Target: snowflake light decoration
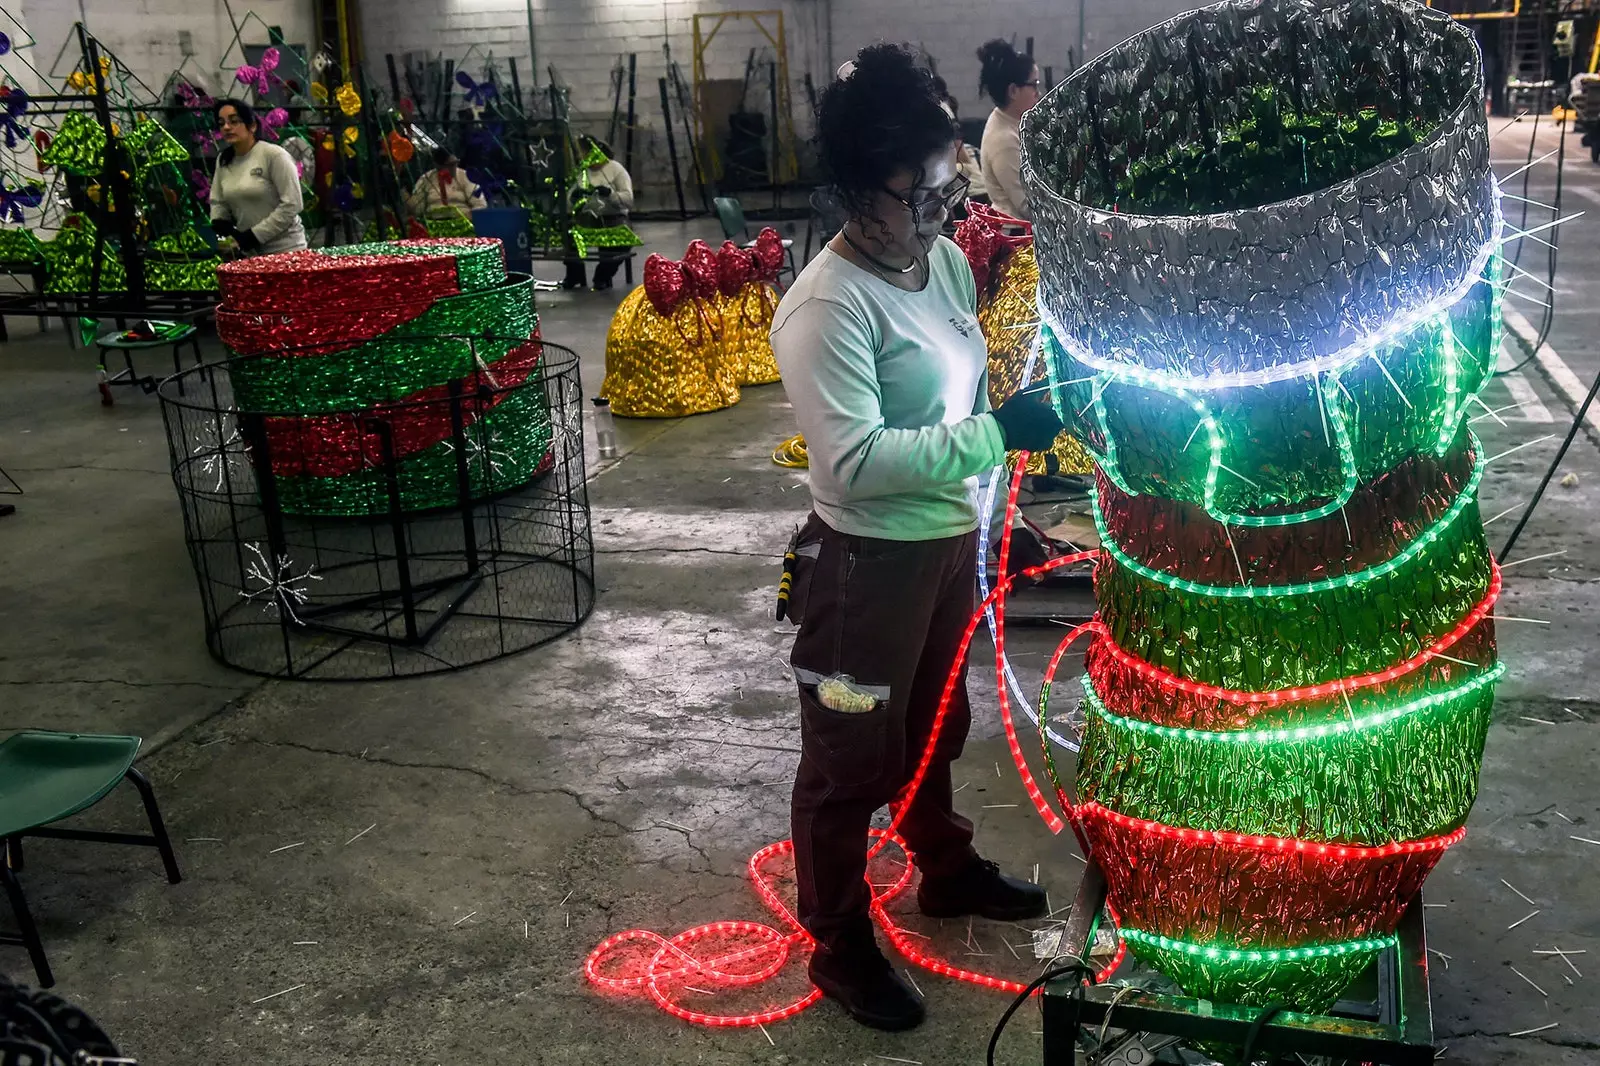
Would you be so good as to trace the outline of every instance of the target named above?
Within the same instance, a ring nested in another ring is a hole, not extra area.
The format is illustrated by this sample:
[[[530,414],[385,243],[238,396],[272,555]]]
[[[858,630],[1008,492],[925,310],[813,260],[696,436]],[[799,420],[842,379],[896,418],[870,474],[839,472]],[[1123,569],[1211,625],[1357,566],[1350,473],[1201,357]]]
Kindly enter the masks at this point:
[[[304,605],[311,599],[305,582],[323,580],[311,566],[301,573],[295,575],[292,560],[286,555],[278,555],[273,563],[257,543],[249,543],[244,546],[255,557],[255,561],[247,563],[245,575],[247,581],[256,583],[257,587],[241,590],[239,596],[245,600],[261,602],[263,613],[276,612],[298,625],[303,624],[295,612],[295,607]]]
[[[214,492],[221,493],[236,468],[234,464],[245,455],[240,435],[236,426],[230,428],[226,436],[222,436],[220,425],[208,422],[202,429],[193,435],[192,455],[199,459],[199,468],[202,476],[215,477]]]

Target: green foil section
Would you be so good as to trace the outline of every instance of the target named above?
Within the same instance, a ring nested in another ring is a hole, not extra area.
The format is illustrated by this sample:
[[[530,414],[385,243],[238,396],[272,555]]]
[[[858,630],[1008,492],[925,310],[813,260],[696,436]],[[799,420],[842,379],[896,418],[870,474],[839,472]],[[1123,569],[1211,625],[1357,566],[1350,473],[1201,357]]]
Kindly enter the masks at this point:
[[[642,245],[642,239],[626,225],[608,227],[583,227],[575,226],[570,229],[571,238],[580,256],[587,255],[590,248],[601,247],[630,247]]]
[[[85,215],[68,215],[67,221],[78,220],[76,225],[64,225],[55,238],[44,246],[48,272],[44,292],[49,293],[86,293],[90,291],[96,238],[94,225]],[[101,250],[103,262],[98,291],[102,293],[127,291],[127,277],[115,242],[107,241]]]
[[[102,170],[107,138],[104,129],[88,112],[74,110],[65,117],[50,144],[40,156],[40,162],[46,166],[53,166],[84,177],[98,176]]]
[[[0,262],[13,263],[42,263],[45,259],[45,248],[30,229],[0,229]]]
[[[1474,287],[1449,313],[1451,344],[1437,321],[1420,326],[1398,343],[1335,373],[1336,388],[1324,389],[1328,375],[1181,396],[1131,381],[1098,379],[1058,344],[1048,327],[1041,330],[1044,351],[1058,382],[1071,382],[1052,391],[1056,409],[1069,429],[1129,491],[1202,504],[1210,458],[1209,437],[1198,425],[1197,401],[1213,416],[1223,440],[1216,503],[1222,512],[1244,513],[1303,508],[1308,502],[1336,497],[1344,488],[1351,460],[1360,481],[1372,480],[1411,454],[1436,450],[1456,437],[1473,396],[1486,384],[1498,357],[1499,330],[1490,323],[1491,289],[1487,282]],[[1343,454],[1330,422],[1329,404],[1336,404],[1350,435],[1350,455]],[[1334,398],[1319,400],[1318,389]]]
[[[453,257],[456,261],[459,288],[462,293],[491,288],[503,284],[506,279],[503,251],[499,244],[482,246],[462,245],[437,245],[418,244],[399,246],[389,242],[378,241],[319,249],[320,254],[337,257],[351,255],[443,255]]]
[[[475,498],[512,488],[529,481],[549,450],[554,435],[544,392],[541,368],[485,416],[463,430],[469,442],[476,441],[480,449],[475,455],[469,446],[467,468],[471,496]],[[287,513],[358,516],[387,513],[390,508],[389,473],[378,468],[338,477],[275,477],[274,481],[281,506]],[[460,497],[459,465],[453,441],[448,440],[394,464],[402,511],[409,511],[456,505]]]
[[[1078,771],[1079,795],[1129,816],[1188,828],[1287,837],[1369,846],[1448,833],[1464,822],[1473,803],[1493,701],[1493,684],[1487,684],[1375,726],[1326,737],[1290,742],[1218,742],[1181,735],[1145,733],[1096,711],[1088,712]]]
[[[1431,124],[1420,121],[1403,122],[1381,118],[1375,109],[1367,108],[1352,115],[1297,112],[1290,95],[1272,86],[1250,89],[1249,117],[1218,130],[1214,141],[1183,143],[1159,158],[1132,160],[1125,175],[1117,182],[1114,200],[1117,210],[1139,214],[1190,215],[1238,210],[1286,199],[1327,188],[1391,159],[1426,136]]]
[[[481,289],[436,301],[427,312],[375,339],[352,349],[320,355],[275,355],[240,358],[230,368],[239,409],[276,414],[319,414],[369,408],[380,403],[398,401],[417,391],[466,376],[479,360],[492,364],[537,332],[530,276],[490,289]]]
[[[1183,591],[1139,575],[1108,558],[1096,571],[1095,584],[1101,616],[1117,645],[1145,660],[1194,681],[1248,691],[1265,691],[1309,685],[1379,670],[1411,658],[1455,626],[1485,595],[1490,581],[1490,557],[1475,500],[1407,565],[1387,575],[1364,582],[1303,595],[1268,597],[1216,597]]]
[[[161,237],[152,242],[151,248],[157,254],[146,260],[145,266],[147,290],[163,292],[193,291],[212,292],[218,289],[217,271],[222,261],[191,226],[180,233]],[[163,260],[162,254],[190,256],[191,261],[181,262]]]
[[[124,142],[131,152],[137,165],[142,168],[166,163],[177,164],[188,164],[191,157],[187,149],[170,134],[166,129],[153,119],[147,118],[137,122],[124,138]]]
[[[1322,1013],[1335,1003],[1346,989],[1371,963],[1383,949],[1270,963],[1214,960],[1129,939],[1131,953],[1176,981],[1191,997],[1249,1006],[1264,1006],[1273,1002],[1291,1001],[1299,1011]]]

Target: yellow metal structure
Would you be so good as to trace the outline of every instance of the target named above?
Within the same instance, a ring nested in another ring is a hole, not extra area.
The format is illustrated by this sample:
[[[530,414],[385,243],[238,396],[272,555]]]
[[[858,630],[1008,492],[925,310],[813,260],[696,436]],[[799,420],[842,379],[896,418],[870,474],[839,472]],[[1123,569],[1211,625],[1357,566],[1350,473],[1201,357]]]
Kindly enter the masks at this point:
[[[708,104],[705,91],[707,79],[706,56],[717,35],[731,21],[749,21],[774,50],[777,73],[777,110],[770,135],[777,138],[776,165],[770,179],[779,184],[795,180],[799,172],[792,112],[784,16],[782,11],[735,11],[712,14],[696,14],[692,16],[693,40],[693,84],[696,132],[704,172],[715,180],[723,176],[720,156],[707,120]]]
[[[1501,11],[1477,13],[1452,13],[1451,18],[1462,21],[1476,21],[1515,18],[1520,12],[1520,6],[1521,0],[1513,0],[1513,5],[1510,11]],[[1434,7],[1433,0],[1426,0],[1426,6]]]

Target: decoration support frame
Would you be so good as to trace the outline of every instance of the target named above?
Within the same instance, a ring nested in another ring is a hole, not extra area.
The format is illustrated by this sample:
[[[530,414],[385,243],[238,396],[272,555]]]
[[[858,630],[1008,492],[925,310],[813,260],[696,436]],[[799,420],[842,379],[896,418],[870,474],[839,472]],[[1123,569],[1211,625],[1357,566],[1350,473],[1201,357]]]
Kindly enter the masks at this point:
[[[1058,979],[1046,985],[1042,996],[1043,1066],[1073,1066],[1082,1032],[1107,1024],[1129,1031],[1240,1046],[1259,1028],[1252,1045],[1262,1052],[1310,1054],[1351,1061],[1406,1066],[1431,1066],[1436,1056],[1430,1000],[1424,910],[1420,891],[1410,902],[1396,932],[1397,944],[1380,953],[1376,962],[1376,997],[1371,1001],[1341,1000],[1326,1014],[1278,1013],[1257,1027],[1263,1010],[1170,995],[1127,991],[1125,985],[1101,984],[1079,989],[1074,980]],[[1106,915],[1106,880],[1094,857],[1090,858],[1061,941],[1061,952],[1085,958]]]

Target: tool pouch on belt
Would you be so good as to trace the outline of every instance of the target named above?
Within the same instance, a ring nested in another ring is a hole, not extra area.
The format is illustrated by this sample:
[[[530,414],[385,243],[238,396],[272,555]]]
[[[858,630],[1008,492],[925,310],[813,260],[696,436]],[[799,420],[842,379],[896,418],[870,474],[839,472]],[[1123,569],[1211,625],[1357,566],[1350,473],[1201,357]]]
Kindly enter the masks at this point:
[[[821,553],[820,520],[813,514],[802,527],[795,527],[783,557],[783,569],[778,588],[775,617],[780,621],[787,619],[797,626],[803,623],[808,590]]]

